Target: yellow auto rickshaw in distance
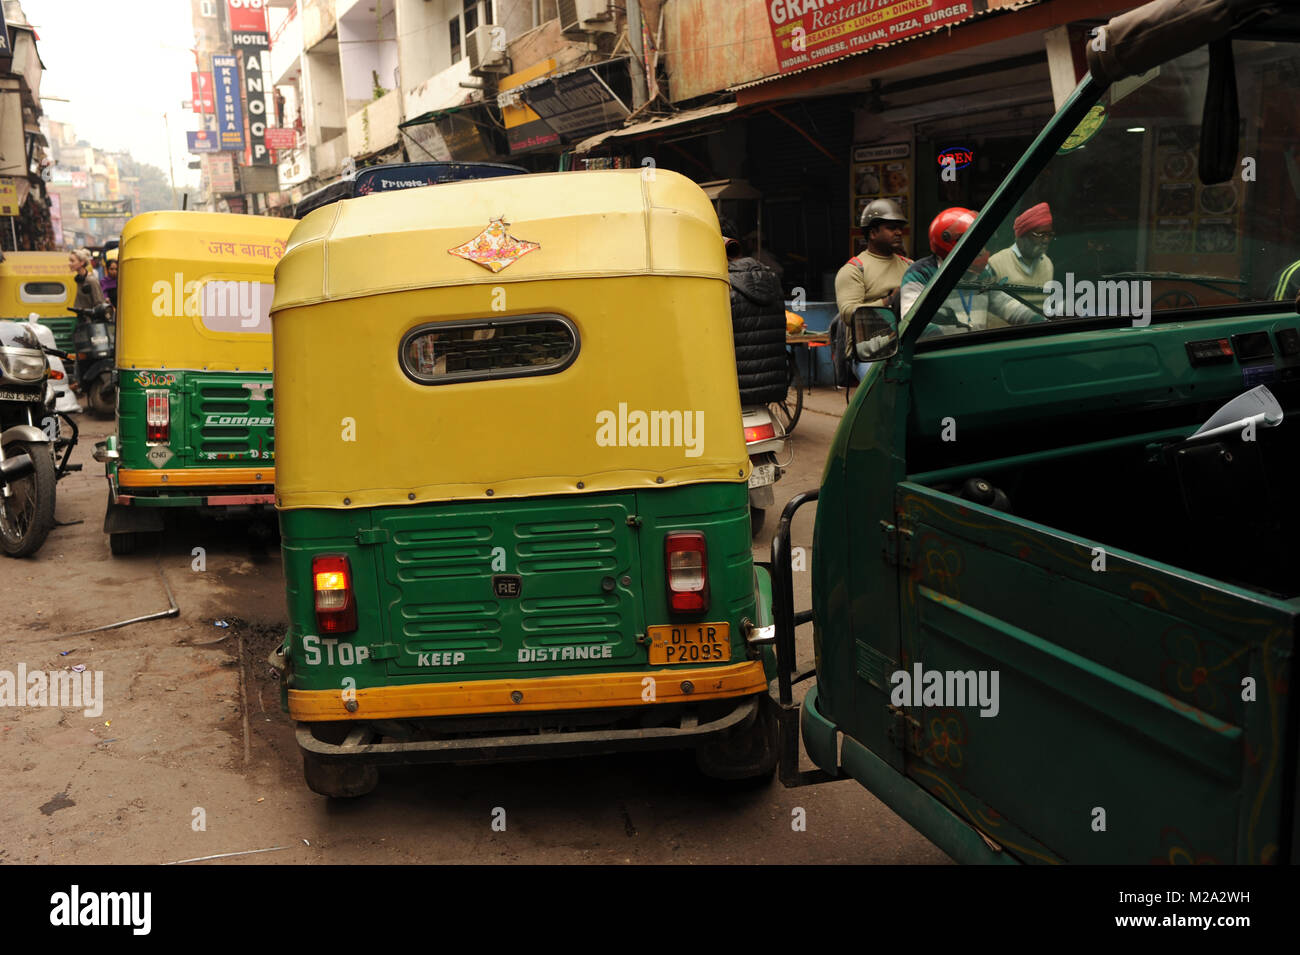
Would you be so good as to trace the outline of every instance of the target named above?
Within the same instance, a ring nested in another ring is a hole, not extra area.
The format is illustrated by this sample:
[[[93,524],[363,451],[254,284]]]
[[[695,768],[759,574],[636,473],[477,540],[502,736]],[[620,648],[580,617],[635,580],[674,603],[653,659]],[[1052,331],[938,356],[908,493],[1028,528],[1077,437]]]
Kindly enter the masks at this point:
[[[770,777],[776,762],[775,716],[766,691],[771,671],[769,578],[751,559],[748,475],[731,330],[727,268],[716,216],[700,187],[671,172],[605,171],[522,176],[440,185],[345,200],[305,216],[277,269],[273,317],[277,411],[277,493],[290,624],[277,658],[311,789],[329,796],[359,796],[377,784],[379,763],[521,759],[645,748],[694,748],[702,771],[724,778]]]
[[[269,311],[273,293],[274,271],[295,222],[283,218],[182,211],[137,214],[124,228],[119,253],[119,281],[116,354],[118,396],[116,433],[96,447],[95,459],[105,463],[110,495],[104,528],[114,554],[132,553],[143,535],[161,532],[167,508],[196,508],[212,516],[246,516],[274,506],[275,451]]]
[[[77,291],[67,252],[55,251],[19,251],[5,253],[0,263],[0,316],[22,320],[35,313],[39,322],[54,331],[56,347],[63,351],[72,351],[77,317],[68,310],[75,299]]]

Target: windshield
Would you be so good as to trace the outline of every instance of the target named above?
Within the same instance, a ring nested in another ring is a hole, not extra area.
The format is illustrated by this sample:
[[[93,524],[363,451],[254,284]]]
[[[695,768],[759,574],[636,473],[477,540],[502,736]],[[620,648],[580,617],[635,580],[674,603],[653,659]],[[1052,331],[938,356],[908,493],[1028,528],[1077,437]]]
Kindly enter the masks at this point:
[[[1112,84],[1001,223],[982,254],[936,313],[921,338],[1045,322],[1076,330],[1080,324],[1119,316],[1144,326],[1154,313],[1219,306],[1294,300],[1300,291],[1300,95],[1300,44],[1234,41],[1241,120],[1239,167],[1229,182],[1207,186],[1198,179],[1198,148],[1209,55],[1205,47],[1144,74]],[[921,259],[913,267],[913,297],[938,269],[937,259]],[[904,277],[903,312],[911,303]]]

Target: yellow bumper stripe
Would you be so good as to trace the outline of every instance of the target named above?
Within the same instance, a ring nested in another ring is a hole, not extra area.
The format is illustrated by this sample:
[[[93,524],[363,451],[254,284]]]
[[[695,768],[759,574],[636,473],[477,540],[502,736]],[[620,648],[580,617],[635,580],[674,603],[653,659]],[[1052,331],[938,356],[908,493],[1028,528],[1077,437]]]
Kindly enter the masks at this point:
[[[767,682],[761,661],[703,668],[589,674],[527,679],[511,679],[387,686],[354,690],[357,708],[349,713],[343,690],[288,690],[290,717],[302,721],[325,721],[410,718],[497,713],[606,708],[645,705],[643,679],[648,676],[655,680],[655,703],[680,702],[751,695],[766,690]],[[681,684],[690,681],[691,691],[685,693]],[[511,699],[515,692],[522,694],[518,703]]]
[[[125,487],[197,486],[273,485],[275,477],[275,467],[270,466],[262,468],[195,468],[147,470],[117,469],[118,485]]]

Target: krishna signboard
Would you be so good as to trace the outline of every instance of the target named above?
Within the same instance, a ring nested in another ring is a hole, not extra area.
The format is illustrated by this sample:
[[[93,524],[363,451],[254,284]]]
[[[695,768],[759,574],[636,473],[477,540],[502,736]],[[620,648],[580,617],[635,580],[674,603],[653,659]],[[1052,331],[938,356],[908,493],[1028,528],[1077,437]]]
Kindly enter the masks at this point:
[[[977,13],[978,0],[827,0],[768,0],[767,9],[780,72],[786,73],[820,64],[881,45],[921,35],[969,19]],[[1003,4],[987,3],[988,8]]]

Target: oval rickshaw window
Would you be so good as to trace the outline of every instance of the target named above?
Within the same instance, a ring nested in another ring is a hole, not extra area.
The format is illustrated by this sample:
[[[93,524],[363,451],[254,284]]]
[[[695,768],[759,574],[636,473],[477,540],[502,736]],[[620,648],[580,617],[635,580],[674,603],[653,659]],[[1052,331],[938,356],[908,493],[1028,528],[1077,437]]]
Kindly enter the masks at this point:
[[[56,281],[30,281],[22,284],[20,292],[20,299],[27,303],[64,303],[68,297],[68,290],[64,283]]]
[[[579,334],[570,319],[556,315],[531,315],[505,319],[490,319],[423,324],[403,335],[398,355],[404,373],[415,382],[431,385],[552,374],[569,367],[579,351]]]

